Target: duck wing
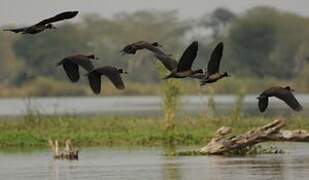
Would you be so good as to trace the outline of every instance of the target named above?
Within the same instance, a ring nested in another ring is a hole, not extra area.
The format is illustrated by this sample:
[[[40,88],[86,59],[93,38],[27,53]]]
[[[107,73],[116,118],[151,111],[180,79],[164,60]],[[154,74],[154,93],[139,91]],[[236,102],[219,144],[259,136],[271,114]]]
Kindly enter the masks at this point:
[[[69,61],[66,61],[62,63],[64,69],[67,75],[71,81],[72,82],[74,83],[78,81],[79,79],[80,78],[78,65],[74,63]]]
[[[66,19],[70,19],[74,17],[78,14],[78,11],[65,11],[67,12],[63,12],[52,17],[47,19],[45,19],[36,24],[35,25],[35,26],[39,26],[52,23],[54,22],[61,21]]]
[[[90,59],[86,56],[82,55],[78,55],[76,56],[71,58],[73,62],[74,60],[74,62],[79,65],[84,69],[89,72],[92,72],[90,71],[94,70],[94,66],[91,60],[92,59]]]
[[[211,75],[219,72],[220,63],[222,58],[224,45],[223,46],[223,42],[219,42],[221,43],[218,43],[214,50],[212,51],[209,62],[207,67],[207,71],[208,75]]]
[[[303,108],[298,101],[291,91],[284,88],[279,88],[275,90],[271,93],[271,95],[276,97],[282,100],[283,101],[290,107],[294,110],[297,111],[301,111]]]
[[[195,59],[197,55],[198,47],[198,43],[199,42],[195,41],[189,45],[182,55],[182,56],[179,61],[177,65],[177,70],[178,72],[190,70],[192,66],[193,62]]]
[[[99,94],[101,90],[101,75],[99,73],[95,72],[92,72],[88,74],[88,78],[89,84],[92,90],[95,94]]]
[[[20,33],[25,31],[29,28],[27,27],[23,27],[25,28],[20,28],[6,29],[2,30],[5,31],[10,31],[16,33]]]
[[[109,66],[106,66],[100,69],[100,73],[106,76],[112,83],[117,89],[124,89],[125,87],[125,86],[122,79],[120,75],[120,73],[117,68]]]

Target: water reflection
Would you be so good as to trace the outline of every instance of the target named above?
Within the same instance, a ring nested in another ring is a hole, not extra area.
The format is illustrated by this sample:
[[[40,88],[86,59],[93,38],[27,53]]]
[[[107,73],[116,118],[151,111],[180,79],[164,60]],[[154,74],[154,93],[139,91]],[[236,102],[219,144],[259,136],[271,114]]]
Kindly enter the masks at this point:
[[[181,171],[180,167],[181,165],[177,160],[178,157],[173,156],[169,156],[167,155],[176,152],[176,146],[168,146],[163,149],[165,156],[161,157],[163,158],[162,171],[162,175],[164,180],[180,180],[181,178]]]

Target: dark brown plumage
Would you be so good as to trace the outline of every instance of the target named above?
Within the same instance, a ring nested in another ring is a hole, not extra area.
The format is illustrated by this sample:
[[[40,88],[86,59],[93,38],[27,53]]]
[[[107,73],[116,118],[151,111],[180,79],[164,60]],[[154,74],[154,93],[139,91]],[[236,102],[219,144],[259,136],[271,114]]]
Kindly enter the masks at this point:
[[[148,47],[146,46],[162,47],[158,42],[148,43],[150,42],[144,41],[139,41],[135,42],[125,46],[120,52],[122,52],[124,54],[136,54],[137,51],[143,49]]]
[[[176,78],[182,78],[189,77],[193,75],[198,73],[202,73],[203,71],[202,69],[194,70],[191,69],[193,63],[197,55],[198,47],[198,43],[199,42],[195,41],[194,42],[190,44],[184,52],[182,56],[178,62],[176,68],[172,70],[170,74],[163,78],[163,79]]]
[[[282,100],[283,101],[290,107],[294,110],[297,111],[301,111],[303,108],[292,93],[293,89],[292,90],[289,86],[285,87],[276,86],[268,89],[267,89],[258,96],[260,97],[257,97],[258,101],[258,104],[260,112],[264,112],[266,109],[268,105],[269,100],[267,99],[270,97],[276,97]]]
[[[52,17],[47,19],[45,19],[36,24],[29,27],[20,28],[12,29],[5,29],[2,31],[10,31],[15,33],[30,34],[36,34],[41,32],[47,29],[55,29],[55,27],[52,23],[59,21],[65,20],[66,19],[70,19],[74,17],[78,14],[78,11],[66,11],[68,12],[63,12]]]
[[[146,41],[137,41],[139,42],[132,43],[124,47],[121,51],[124,54],[134,54],[139,50],[146,49],[152,52],[153,52],[156,57],[164,66],[164,67],[170,71],[174,70],[177,66],[177,62],[175,59],[171,58],[171,56],[164,53],[164,52],[159,48],[162,47],[158,42],[150,43]]]
[[[207,70],[206,74],[199,77],[197,78],[202,78],[201,82],[201,86],[206,84],[215,82],[224,77],[228,77],[230,75],[226,72],[222,73],[219,72],[220,64],[222,58],[224,45],[223,42],[219,42],[213,51],[210,57],[209,64],[208,62]]]
[[[89,84],[92,90],[95,94],[99,94],[101,91],[101,76],[103,75],[107,77],[113,84],[117,89],[124,89],[125,87],[125,86],[120,75],[120,74],[124,73],[128,73],[122,70],[124,69],[120,69],[110,66],[105,66],[103,67],[102,67],[95,69],[87,74],[86,75],[88,76]]]
[[[146,41],[140,41],[127,45],[120,51],[124,54],[134,54],[139,50],[146,49],[152,52],[153,52],[156,57],[164,66],[164,67],[170,71],[175,70],[173,69],[177,68],[177,61],[170,56],[163,52],[159,47],[161,47],[161,45],[159,43],[155,42],[154,43],[150,43]]]
[[[93,65],[91,60],[93,60],[98,59],[93,55],[73,55],[75,56],[70,56],[63,59],[58,63],[57,62],[57,66],[58,66],[62,65],[66,73],[69,78],[73,83],[78,82],[78,81],[80,77],[79,70],[79,66],[80,66],[84,69],[89,72],[93,70],[94,69],[94,65]]]

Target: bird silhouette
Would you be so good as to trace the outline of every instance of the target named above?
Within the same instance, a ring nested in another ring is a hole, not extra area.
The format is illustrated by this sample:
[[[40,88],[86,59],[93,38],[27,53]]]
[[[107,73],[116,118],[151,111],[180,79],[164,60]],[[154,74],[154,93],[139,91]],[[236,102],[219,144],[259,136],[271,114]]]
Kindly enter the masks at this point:
[[[194,77],[202,79],[201,80],[201,86],[202,86],[209,83],[213,83],[225,77],[229,77],[230,76],[227,72],[221,73],[219,72],[220,64],[222,58],[224,46],[223,42],[219,42],[221,43],[218,43],[213,51],[212,51],[207,68],[207,72],[203,75],[204,74],[198,74]]]
[[[293,89],[288,86],[284,87],[276,86],[272,87],[271,87],[262,92],[257,98],[258,100],[258,104],[260,112],[264,112],[268,106],[269,102],[269,97],[276,97],[283,101],[290,107],[294,110],[297,111],[301,111],[303,108],[297,100],[293,94],[292,91],[294,91]]]
[[[199,42],[195,41],[188,46],[182,55],[180,59],[177,64],[177,67],[171,71],[171,73],[162,79],[177,78],[183,78],[192,76],[199,73],[202,73],[203,71],[202,69],[194,70],[191,69],[193,63],[197,55],[198,47],[198,43]]]
[[[45,19],[34,25],[28,27],[8,29],[4,29],[3,31],[10,31],[15,33],[30,34],[36,34],[41,32],[47,29],[56,29],[54,25],[52,23],[59,21],[65,20],[66,19],[70,19],[74,17],[78,14],[78,11],[68,11],[55,15],[57,16],[50,17],[52,18]]]
[[[86,74],[87,77],[88,75],[89,84],[92,90],[95,94],[99,94],[101,91],[101,76],[103,75],[107,77],[117,89],[121,89],[121,90],[125,88],[125,86],[123,82],[120,74],[124,73],[127,74],[123,69],[119,69],[115,67],[109,66],[102,66],[104,67],[97,68]]]
[[[138,41],[136,42],[135,42],[125,46],[121,51],[124,54],[134,54],[139,50],[146,49],[152,52],[157,59],[162,63],[167,70],[172,71],[176,68],[177,68],[177,61],[174,59],[169,55],[168,55],[159,48],[162,47],[158,42],[154,42],[152,43],[145,41]]]
[[[57,63],[57,67],[58,66],[62,65],[66,73],[69,78],[73,83],[78,82],[78,81],[80,78],[79,70],[79,66],[80,66],[84,69],[89,72],[93,70],[94,69],[94,65],[92,64],[92,60],[96,60],[99,59],[94,56],[96,55],[83,55],[79,54],[79,55],[70,56],[63,59],[59,62]]]

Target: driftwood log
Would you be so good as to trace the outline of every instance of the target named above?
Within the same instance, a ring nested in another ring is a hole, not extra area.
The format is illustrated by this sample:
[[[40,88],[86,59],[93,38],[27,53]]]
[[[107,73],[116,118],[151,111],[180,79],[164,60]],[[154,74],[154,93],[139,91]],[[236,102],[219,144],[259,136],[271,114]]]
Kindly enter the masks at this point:
[[[74,149],[73,145],[70,139],[67,139],[64,144],[65,144],[65,146],[62,151],[60,151],[59,144],[57,140],[53,141],[50,138],[49,143],[49,144],[52,150],[54,159],[63,159],[74,160],[78,160],[78,154],[79,150],[78,149]]]
[[[273,141],[288,141],[305,142],[309,142],[309,132],[302,130],[280,130],[285,126],[286,122],[284,118],[279,118],[268,124],[249,131],[243,134],[237,136],[229,137],[226,136],[231,132],[231,128],[227,127],[222,127],[217,130],[214,136],[208,144],[208,145],[204,147],[197,151],[197,152],[201,154],[216,155],[221,155],[231,153],[231,152],[244,150],[245,151],[249,151],[251,147],[257,144],[262,142]]]

